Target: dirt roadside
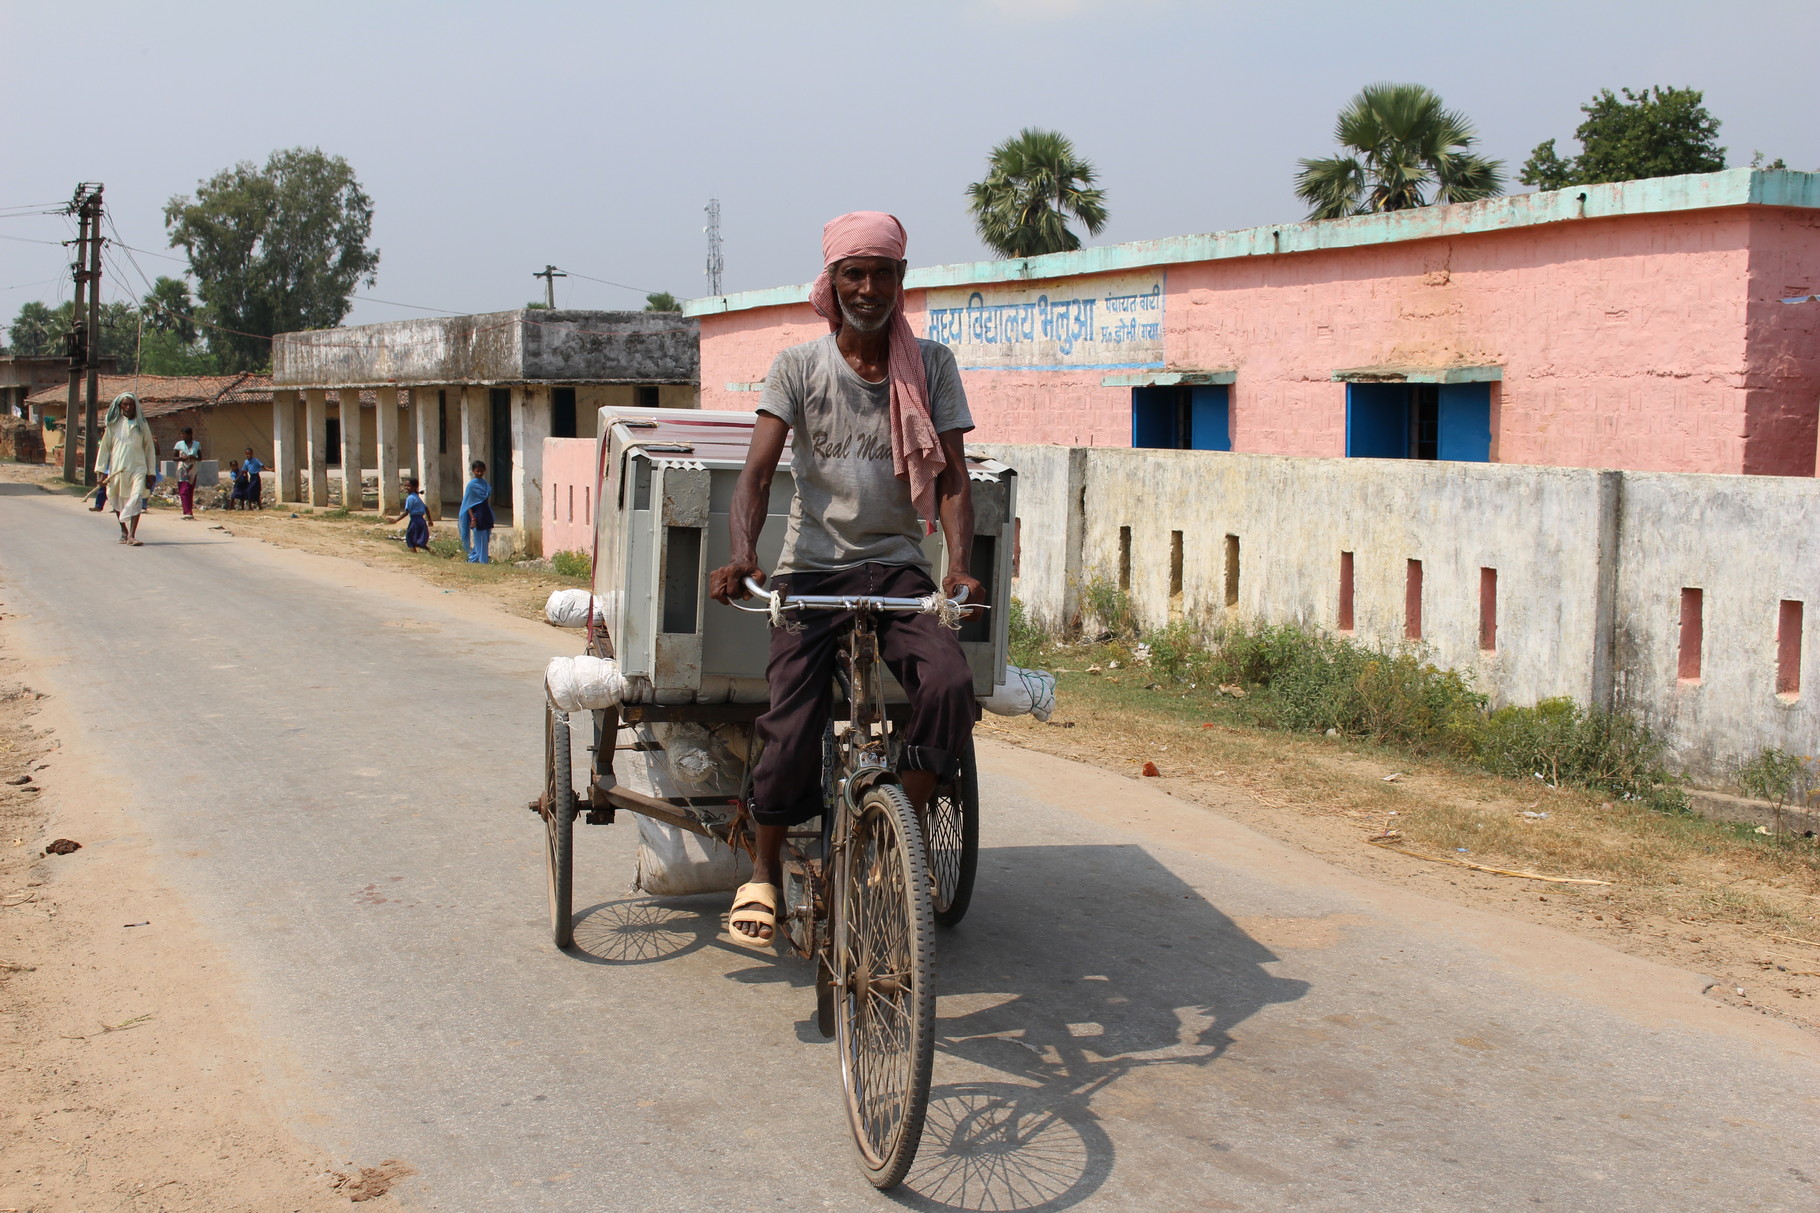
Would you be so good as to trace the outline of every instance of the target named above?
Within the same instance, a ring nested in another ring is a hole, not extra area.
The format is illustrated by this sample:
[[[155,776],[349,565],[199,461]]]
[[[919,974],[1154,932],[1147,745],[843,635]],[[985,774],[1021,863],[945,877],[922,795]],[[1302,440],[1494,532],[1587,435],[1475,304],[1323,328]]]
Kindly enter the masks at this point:
[[[237,996],[238,980],[176,893],[159,880],[147,839],[82,745],[83,729],[44,688],[49,671],[30,652],[0,588],[0,1209],[9,1213],[74,1213],[78,1211],[308,1213],[347,1208],[352,1200],[376,1210],[401,1207],[387,1189],[410,1169],[394,1160],[364,1160],[365,1166],[325,1155],[287,1129],[281,1109],[310,1120],[304,1090],[253,1027]],[[45,854],[57,838],[81,843],[74,852]]]

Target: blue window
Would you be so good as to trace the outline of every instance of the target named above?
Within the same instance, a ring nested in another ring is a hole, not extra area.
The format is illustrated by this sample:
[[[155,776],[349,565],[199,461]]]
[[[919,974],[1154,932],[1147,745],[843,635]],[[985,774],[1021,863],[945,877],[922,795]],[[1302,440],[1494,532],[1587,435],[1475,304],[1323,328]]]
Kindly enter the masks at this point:
[[[1132,388],[1132,446],[1142,448],[1231,451],[1229,388],[1225,385],[1198,386],[1153,386]]]
[[[1346,453],[1348,457],[1400,458],[1489,462],[1491,439],[1489,383],[1441,384],[1375,383],[1349,383],[1347,387]]]

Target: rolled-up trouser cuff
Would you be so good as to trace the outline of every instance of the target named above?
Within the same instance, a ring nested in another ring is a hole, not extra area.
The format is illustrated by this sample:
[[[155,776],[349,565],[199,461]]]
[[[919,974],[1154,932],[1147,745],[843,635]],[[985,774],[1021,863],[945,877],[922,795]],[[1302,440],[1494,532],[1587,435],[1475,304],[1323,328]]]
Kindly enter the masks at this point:
[[[897,765],[898,772],[915,771],[931,772],[942,778],[950,777],[954,772],[956,763],[954,757],[948,750],[932,746],[905,744],[900,750]]]
[[[753,800],[749,806],[752,817],[759,825],[789,827],[799,826],[822,814],[824,806],[819,798],[787,807],[780,810],[771,809]]]

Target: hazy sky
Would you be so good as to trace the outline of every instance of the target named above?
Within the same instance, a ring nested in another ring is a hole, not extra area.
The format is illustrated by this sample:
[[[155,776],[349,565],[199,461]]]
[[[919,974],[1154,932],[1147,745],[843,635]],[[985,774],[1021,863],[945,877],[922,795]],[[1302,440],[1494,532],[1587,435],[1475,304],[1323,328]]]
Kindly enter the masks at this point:
[[[423,315],[396,303],[467,312],[517,306],[542,294],[531,273],[547,263],[636,290],[570,277],[557,283],[560,307],[642,307],[644,290],[705,295],[703,204],[722,199],[727,290],[805,281],[815,273],[821,222],[846,209],[890,209],[906,222],[913,265],[981,258],[963,199],[992,145],[1028,124],[1062,130],[1098,168],[1113,218],[1098,244],[1301,219],[1291,184],[1297,157],[1329,154],[1335,112],[1362,84],[1382,80],[1423,82],[1476,123],[1484,149],[1516,171],[1535,143],[1552,136],[1570,153],[1580,105],[1602,87],[1676,85],[1703,88],[1733,165],[1760,149],[1801,169],[1819,168],[1820,5],[1811,0],[1512,3],[1245,4],[1159,0],[992,0],[979,3],[796,2],[538,3],[88,3],[0,0],[0,210],[67,199],[77,180],[104,181],[108,207],[128,244],[168,255],[161,206],[230,164],[302,144],[346,157],[375,203],[378,280],[355,304],[350,323]],[[59,216],[0,217],[0,321],[27,300],[67,298],[62,240],[72,228]],[[121,253],[112,254],[128,281],[109,281],[104,299],[144,293]],[[147,275],[179,271],[180,263],[138,254]]]

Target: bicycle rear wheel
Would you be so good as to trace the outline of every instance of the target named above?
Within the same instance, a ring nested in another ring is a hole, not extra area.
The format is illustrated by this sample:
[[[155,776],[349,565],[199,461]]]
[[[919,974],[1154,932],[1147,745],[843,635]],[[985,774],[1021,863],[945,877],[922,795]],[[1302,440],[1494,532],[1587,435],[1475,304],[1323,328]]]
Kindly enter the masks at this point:
[[[978,781],[972,744],[970,738],[954,777],[938,786],[931,798],[925,818],[924,831],[932,880],[934,922],[944,927],[952,927],[962,920],[968,909],[976,873],[978,856],[979,804]]]
[[[547,883],[552,941],[558,949],[568,949],[574,942],[573,892],[574,853],[573,848],[574,823],[577,812],[571,769],[571,738],[568,716],[546,702],[545,725],[545,784],[542,816],[545,828]]]
[[[865,1174],[875,1187],[888,1190],[904,1179],[918,1148],[926,1113],[933,1058],[935,996],[933,981],[933,914],[924,845],[912,806],[900,787],[881,783],[865,791],[837,860],[833,933],[835,1024],[848,1117]]]

